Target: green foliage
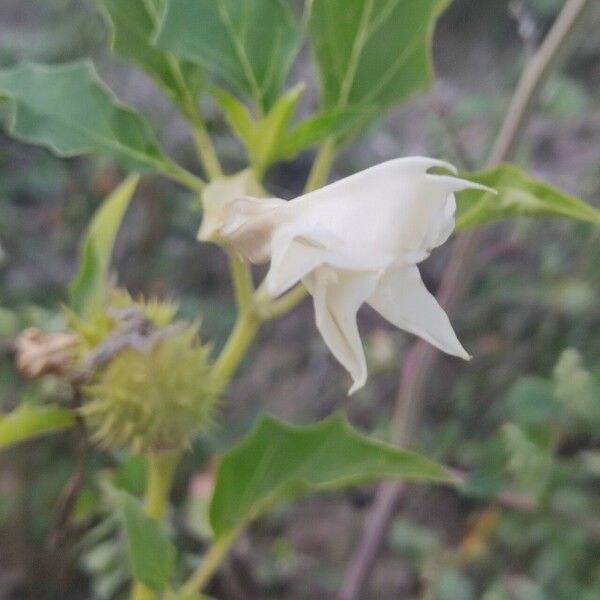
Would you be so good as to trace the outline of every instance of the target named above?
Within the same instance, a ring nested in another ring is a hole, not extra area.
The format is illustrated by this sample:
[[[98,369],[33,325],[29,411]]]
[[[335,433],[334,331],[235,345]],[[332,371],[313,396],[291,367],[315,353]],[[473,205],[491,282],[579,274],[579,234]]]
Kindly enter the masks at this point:
[[[406,99],[416,92],[424,89],[430,84],[429,45],[436,17],[447,4],[447,0],[388,0],[382,3],[375,0],[313,0],[310,18],[310,41],[320,77],[323,105],[327,108],[341,108],[350,107],[375,109],[362,119],[364,124],[384,111]]]
[[[138,66],[156,81],[178,106],[182,107],[185,111],[189,110],[189,102],[195,100],[202,81],[200,70],[196,66],[186,63],[182,65],[173,57],[155,47],[152,40],[159,16],[161,3],[154,0],[129,0],[125,2],[118,0],[96,0],[104,13],[112,31],[112,51],[118,56]]]
[[[90,304],[101,305],[107,300],[108,286],[108,271],[114,243],[120,225],[136,188],[139,177],[131,174],[125,181],[106,198],[94,216],[87,229],[82,243],[79,269],[69,289],[71,307],[78,314],[82,315]]]
[[[269,417],[264,417],[246,439],[223,457],[218,470],[213,498],[210,509],[210,521],[216,538],[228,536],[275,505],[314,491],[332,490],[373,481],[384,477],[414,480],[451,481],[451,477],[443,468],[418,454],[397,449],[364,436],[352,429],[339,414],[314,425],[301,427],[291,426]]]
[[[213,79],[216,84],[225,83],[242,96],[252,99],[261,113],[272,107],[278,97],[286,76],[297,51],[299,42],[299,31],[286,0],[255,0],[241,4],[236,0],[166,0],[165,10],[155,39],[159,47],[200,65]]]
[[[495,189],[498,194],[475,190],[467,190],[459,193],[457,199],[457,207],[456,230],[462,230],[481,225],[491,220],[502,218],[530,216],[545,216],[566,218],[600,225],[600,212],[590,205],[547,184],[532,178],[516,167],[509,164],[503,164],[492,170],[468,175],[468,179]]]
[[[175,550],[161,524],[145,515],[143,509],[137,500],[124,492],[123,503],[123,515],[129,559],[134,578],[152,590],[162,590],[167,586],[175,568]]]
[[[580,420],[592,425],[596,424],[600,425],[600,386],[591,373],[585,368],[582,357],[579,351],[573,348],[569,348],[563,351],[553,370],[553,380],[556,398],[567,412]]]
[[[519,488],[528,492],[537,500],[541,500],[547,489],[552,470],[552,452],[551,439],[547,432],[538,433],[529,432],[515,424],[509,423],[502,428],[502,432],[509,458],[506,467],[515,480]]]
[[[293,114],[299,98],[304,89],[304,84],[299,84],[279,98],[266,116],[256,120],[243,103],[224,91],[214,89],[213,94],[231,128],[246,147],[249,163],[261,173],[270,165],[279,160],[293,159],[300,151],[323,142],[326,138],[343,134],[360,121],[368,111],[353,109],[330,109],[311,116],[290,128],[288,124]]]
[[[214,94],[230,125],[246,148],[250,164],[261,172],[281,156],[280,146],[283,135],[296,107],[298,100],[304,89],[304,85],[300,84],[280,97],[275,103],[266,116],[256,121],[243,104],[227,93],[215,89]]]
[[[13,68],[0,71],[0,99],[4,98],[9,104],[8,128],[11,134],[31,143],[43,145],[60,156],[69,157],[94,152],[111,156],[131,169],[144,170],[172,171],[173,167],[161,153],[149,125],[136,113],[120,104],[114,96],[99,79],[91,62],[84,61],[58,66],[50,66],[28,63]]]
[[[47,434],[64,430],[74,425],[75,417],[71,411],[58,406],[32,406],[23,404],[11,412],[0,417],[0,449]]]

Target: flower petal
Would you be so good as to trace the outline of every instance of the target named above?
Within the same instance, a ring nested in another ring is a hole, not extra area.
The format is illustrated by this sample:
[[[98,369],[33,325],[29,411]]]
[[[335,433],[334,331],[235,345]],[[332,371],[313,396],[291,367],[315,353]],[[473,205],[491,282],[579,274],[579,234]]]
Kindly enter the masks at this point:
[[[446,353],[466,359],[471,358],[459,341],[446,314],[435,298],[427,289],[423,283],[417,267],[391,269],[385,273],[374,292],[366,301],[385,318],[398,327],[419,336]]]
[[[347,271],[336,271],[324,266],[316,269],[303,281],[313,297],[317,326],[325,342],[335,357],[349,372],[353,380],[353,384],[349,391],[349,395],[364,386],[367,378],[367,370],[366,361],[356,319],[356,314],[360,306],[372,293],[377,283],[377,276]]]
[[[277,198],[264,198],[242,197],[234,200],[226,208],[220,233],[221,237],[252,262],[257,263],[267,262],[271,257],[271,242],[277,228],[286,221],[287,215],[288,202]]]
[[[261,190],[260,184],[256,180],[251,169],[245,169],[237,174],[217,179],[209,183],[202,193],[203,215],[201,227],[198,233],[198,239],[202,241],[213,241],[218,242],[220,238],[220,231],[224,224],[224,219],[227,208],[235,199],[248,194],[259,194]]]
[[[278,296],[300,281],[311,271],[331,258],[331,249],[340,242],[326,229],[317,224],[307,230],[306,223],[301,221],[282,227],[274,234],[271,244],[271,266],[265,281],[267,289],[272,296]]]

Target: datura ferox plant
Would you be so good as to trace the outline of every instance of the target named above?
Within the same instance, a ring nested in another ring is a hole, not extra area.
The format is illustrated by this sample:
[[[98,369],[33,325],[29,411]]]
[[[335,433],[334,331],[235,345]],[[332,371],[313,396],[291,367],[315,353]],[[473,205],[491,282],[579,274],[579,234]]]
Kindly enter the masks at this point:
[[[0,70],[0,100],[8,133],[67,158],[92,153],[109,157],[131,173],[98,209],[83,239],[79,268],[66,297],[68,329],[58,337],[29,329],[16,344],[19,369],[27,377],[57,374],[73,386],[72,404],[21,405],[0,419],[0,447],[82,424],[90,441],[117,461],[136,454],[147,459],[145,504],[123,491],[107,498],[121,513],[134,599],[198,598],[243,527],[276,504],[306,493],[390,478],[456,484],[447,470],[419,454],[374,440],[354,430],[339,414],[313,425],[296,427],[264,415],[246,438],[219,458],[209,509],[212,543],[194,571],[187,562],[176,569],[176,550],[164,524],[174,472],[194,438],[219,422],[223,394],[262,324],[292,310],[308,294],[312,297],[317,327],[326,345],[352,378],[351,394],[367,382],[367,364],[357,325],[357,311],[366,302],[393,325],[423,339],[447,354],[469,359],[441,305],[423,283],[418,266],[456,230],[478,227],[493,219],[543,215],[572,219],[599,226],[600,214],[588,204],[532,178],[513,165],[502,164],[509,151],[496,151],[483,172],[459,174],[449,162],[435,158],[397,157],[326,185],[337,153],[389,109],[425,90],[431,81],[429,50],[435,20],[447,1],[307,0],[299,18],[288,0],[96,0],[109,28],[113,54],[143,70],[164,92],[188,124],[202,170],[202,177],[169,158],[161,149],[150,124],[139,112],[120,103],[87,60],[57,66],[25,63]],[[177,320],[177,306],[111,289],[110,262],[114,240],[140,178],[155,173],[189,190],[191,216],[200,197],[203,209],[198,240],[218,244],[228,254],[238,315],[230,335],[220,351],[200,340],[202,314],[193,324]],[[263,178],[270,166],[317,146],[303,194],[291,200],[272,197]],[[228,174],[215,149],[201,111],[201,99],[211,99],[247,154],[246,169]],[[298,119],[299,100],[309,82],[288,82],[292,66],[305,37],[318,75],[319,107]],[[562,42],[539,59],[526,92],[531,102]],[[251,263],[270,263],[264,280],[256,286]],[[503,136],[517,139],[509,123],[523,123],[522,115],[510,113]]]

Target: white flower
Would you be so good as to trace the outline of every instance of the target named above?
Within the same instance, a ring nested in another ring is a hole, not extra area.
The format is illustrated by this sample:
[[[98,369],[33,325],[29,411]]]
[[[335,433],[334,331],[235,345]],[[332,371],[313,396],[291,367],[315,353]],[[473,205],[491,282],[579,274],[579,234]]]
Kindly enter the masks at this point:
[[[203,217],[201,227],[198,233],[198,239],[205,241],[219,241],[219,231],[224,224],[223,220],[227,206],[234,200],[246,194],[260,195],[262,191],[261,185],[257,182],[251,169],[246,169],[231,176],[226,176],[215,180],[208,184],[202,193]]]
[[[442,161],[421,157],[410,157],[386,162],[290,201],[244,197],[229,203],[224,211],[219,236],[253,262],[272,261],[264,284],[271,295],[278,296],[302,280],[314,300],[317,327],[331,351],[353,378],[352,393],[364,385],[367,377],[366,362],[355,315],[365,301],[396,326],[421,337],[445,352],[468,360],[469,356],[457,338],[446,314],[422,282],[417,264],[427,258],[432,249],[446,241],[454,228],[455,192],[468,188],[488,189],[474,183],[451,176],[427,173],[430,167],[443,167],[456,173],[454,167]]]

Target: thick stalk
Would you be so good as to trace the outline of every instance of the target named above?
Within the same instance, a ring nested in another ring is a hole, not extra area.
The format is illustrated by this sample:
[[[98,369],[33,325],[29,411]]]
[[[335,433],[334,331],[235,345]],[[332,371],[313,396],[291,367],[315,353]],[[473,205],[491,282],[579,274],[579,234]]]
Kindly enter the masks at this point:
[[[524,127],[548,75],[557,65],[584,14],[586,7],[591,4],[591,0],[568,0],[548,35],[524,71],[488,159],[487,166],[492,167],[512,157],[523,133]],[[398,499],[406,488],[403,484],[382,484],[378,490],[371,515],[366,521],[362,538],[347,566],[337,600],[358,600],[362,596]],[[400,379],[393,422],[393,441],[405,447],[413,441],[417,433],[428,382],[433,372],[438,354],[434,348],[422,341],[417,341],[405,361]],[[451,315],[467,289],[473,273],[473,260],[481,236],[479,232],[471,231],[462,235],[455,244],[437,296],[441,304]]]
[[[146,514],[153,519],[160,521],[164,519],[168,505],[168,500],[175,470],[181,456],[179,452],[154,452],[149,456],[148,465],[148,471],[146,487],[145,510]],[[154,600],[156,593],[137,581],[133,586],[130,596],[131,600]]]

